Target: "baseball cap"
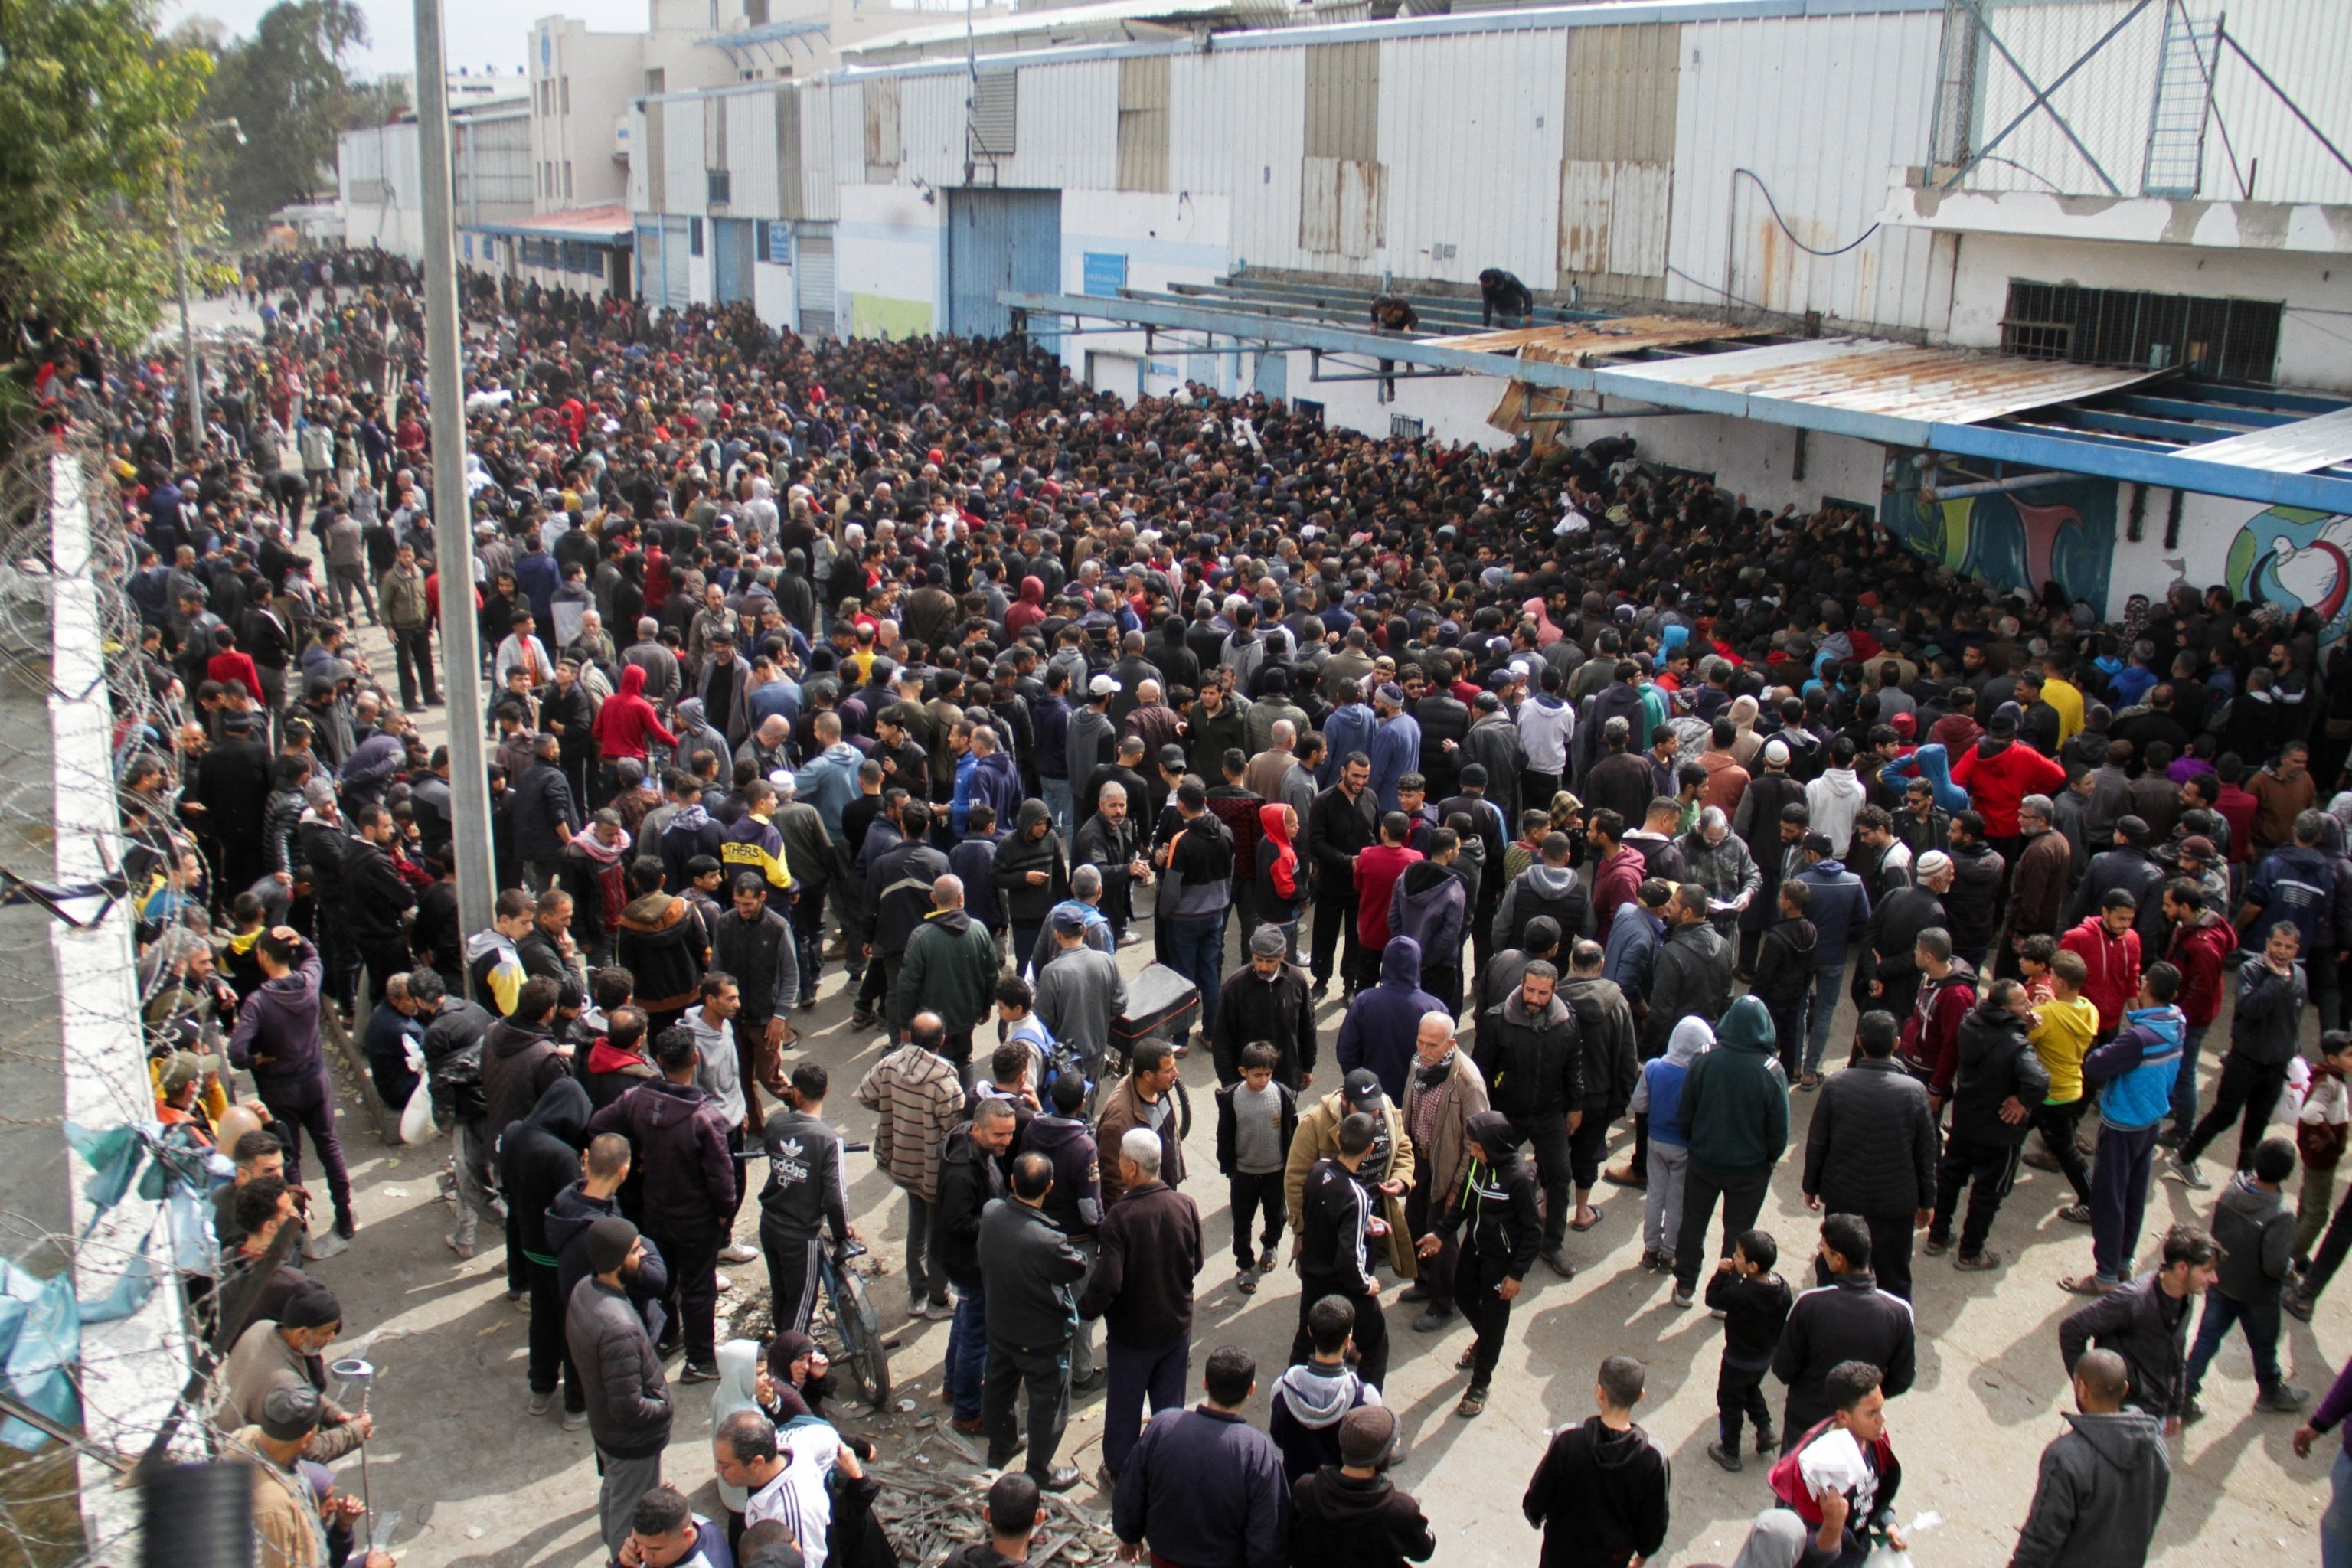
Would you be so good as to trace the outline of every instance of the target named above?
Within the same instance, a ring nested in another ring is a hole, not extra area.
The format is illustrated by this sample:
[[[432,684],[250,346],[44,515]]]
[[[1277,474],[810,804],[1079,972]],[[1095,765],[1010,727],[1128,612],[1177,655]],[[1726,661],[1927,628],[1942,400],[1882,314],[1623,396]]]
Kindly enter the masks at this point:
[[[1360,1107],[1367,1107],[1379,1104],[1384,1099],[1384,1091],[1376,1073],[1366,1068],[1359,1068],[1349,1072],[1343,1083],[1344,1093],[1350,1103]]]
[[[1088,688],[1090,694],[1096,696],[1104,696],[1119,692],[1122,689],[1121,684],[1108,673],[1098,673],[1091,679]]]

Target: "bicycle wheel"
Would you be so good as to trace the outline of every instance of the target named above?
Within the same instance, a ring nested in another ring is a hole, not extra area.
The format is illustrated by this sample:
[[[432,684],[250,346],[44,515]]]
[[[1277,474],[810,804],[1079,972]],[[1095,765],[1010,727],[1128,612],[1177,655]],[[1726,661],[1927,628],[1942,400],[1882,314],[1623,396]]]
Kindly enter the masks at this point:
[[[830,1271],[835,1293],[834,1318],[843,1343],[845,1360],[869,1404],[878,1409],[887,1405],[891,1390],[889,1371],[878,1318],[856,1273],[846,1266],[838,1266]]]

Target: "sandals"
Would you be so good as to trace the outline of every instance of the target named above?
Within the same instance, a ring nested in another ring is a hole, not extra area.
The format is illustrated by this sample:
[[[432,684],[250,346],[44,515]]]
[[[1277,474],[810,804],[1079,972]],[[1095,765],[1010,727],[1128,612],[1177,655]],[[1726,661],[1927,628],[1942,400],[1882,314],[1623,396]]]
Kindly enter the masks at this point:
[[[1475,1364],[1475,1342],[1465,1349],[1457,1357],[1454,1367],[1458,1371],[1470,1371]]]
[[[1475,1386],[1465,1392],[1457,1405],[1455,1413],[1457,1417],[1466,1419],[1475,1418],[1483,1414],[1487,1399],[1487,1389]]]
[[[1604,1216],[1603,1205],[1588,1205],[1591,1217],[1581,1223],[1572,1218],[1569,1224],[1569,1229],[1580,1233],[1588,1232],[1599,1224]]]

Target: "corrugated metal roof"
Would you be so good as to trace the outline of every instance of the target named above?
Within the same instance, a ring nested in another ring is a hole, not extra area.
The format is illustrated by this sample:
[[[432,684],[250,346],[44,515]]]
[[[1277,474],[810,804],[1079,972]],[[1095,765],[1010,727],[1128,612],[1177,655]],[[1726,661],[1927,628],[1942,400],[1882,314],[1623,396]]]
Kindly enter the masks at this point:
[[[1618,376],[1942,425],[1974,424],[2030,409],[2118,390],[2149,379],[2158,373],[2020,358],[1963,349],[1931,349],[1877,340],[1819,339],[1614,368]]]
[[[1254,9],[1245,0],[1100,0],[1095,4],[1055,6],[975,20],[906,29],[844,45],[838,52],[846,58],[901,48],[918,48],[938,44],[1044,34],[1079,35],[1087,29],[1131,21],[1150,22],[1163,19],[1179,27],[1196,18],[1234,15]]]
[[[2193,449],[2199,459],[2291,473],[2312,472],[2352,458],[2352,407],[2195,446]]]

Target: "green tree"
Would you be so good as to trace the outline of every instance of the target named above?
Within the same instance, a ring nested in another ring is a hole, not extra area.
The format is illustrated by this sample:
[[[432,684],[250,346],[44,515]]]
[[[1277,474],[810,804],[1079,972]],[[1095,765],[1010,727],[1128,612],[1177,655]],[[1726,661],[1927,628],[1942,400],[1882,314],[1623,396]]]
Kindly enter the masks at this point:
[[[208,96],[209,112],[237,117],[247,135],[246,144],[210,146],[206,153],[212,185],[235,226],[250,231],[276,209],[332,188],[337,134],[362,108],[342,63],[349,52],[369,41],[365,18],[353,0],[284,0],[262,15],[251,37],[233,40],[218,54]]]
[[[183,153],[184,131],[201,102],[212,61],[202,50],[158,40],[152,0],[5,0],[0,5],[0,309],[10,324],[37,318],[68,334],[93,336],[116,344],[138,343],[156,324],[173,279],[169,180]],[[0,420],[12,422],[22,410],[29,363],[14,331],[0,385]]]

